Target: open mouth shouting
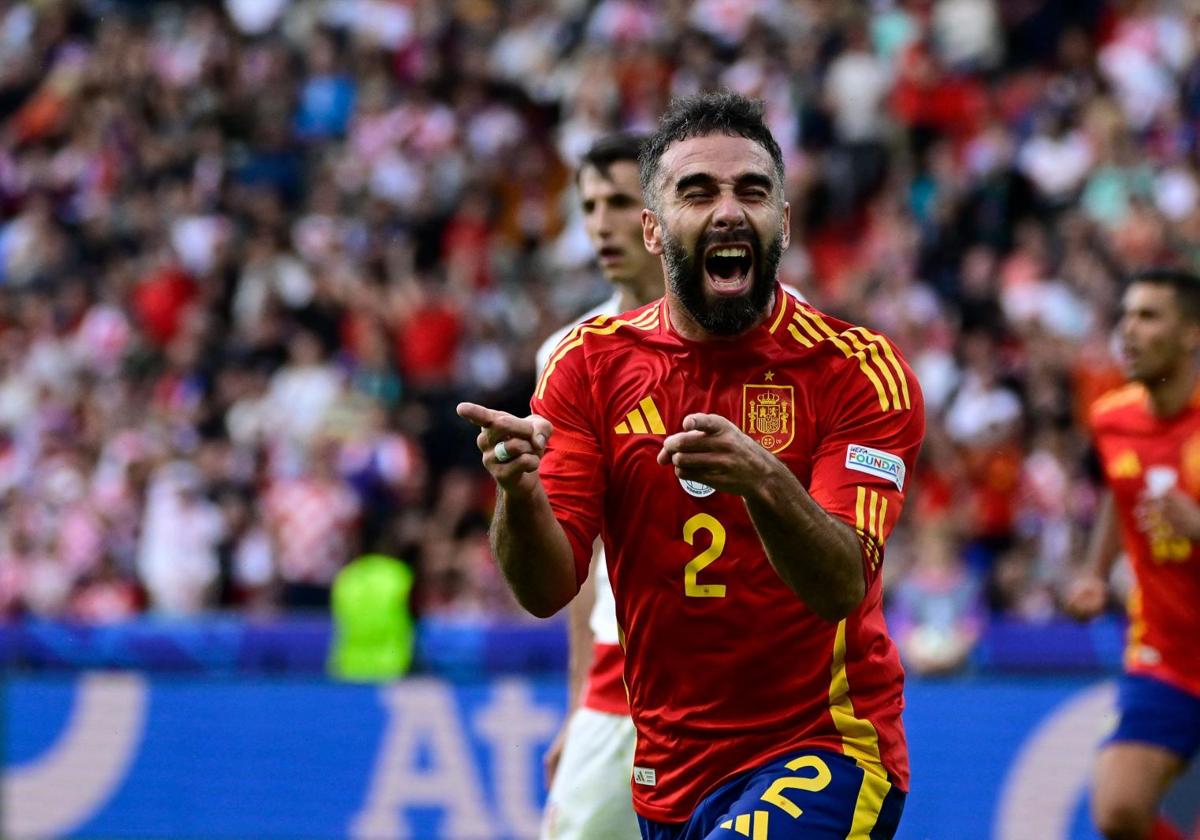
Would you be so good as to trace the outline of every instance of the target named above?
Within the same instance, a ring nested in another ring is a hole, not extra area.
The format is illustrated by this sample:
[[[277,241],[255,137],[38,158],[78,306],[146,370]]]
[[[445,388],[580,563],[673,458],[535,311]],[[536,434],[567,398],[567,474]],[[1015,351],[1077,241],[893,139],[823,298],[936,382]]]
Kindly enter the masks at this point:
[[[752,285],[754,262],[752,249],[748,243],[724,243],[711,246],[705,252],[703,263],[707,284],[713,293],[719,296],[739,295],[745,293]]]

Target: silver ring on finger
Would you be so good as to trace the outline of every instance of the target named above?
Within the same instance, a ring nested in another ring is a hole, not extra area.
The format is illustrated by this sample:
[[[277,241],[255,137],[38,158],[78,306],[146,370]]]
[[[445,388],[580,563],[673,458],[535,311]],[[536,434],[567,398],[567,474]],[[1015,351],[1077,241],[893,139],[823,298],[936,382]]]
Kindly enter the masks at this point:
[[[494,448],[494,452],[497,462],[501,463],[505,463],[512,460],[513,456],[507,449],[504,441],[499,441]]]

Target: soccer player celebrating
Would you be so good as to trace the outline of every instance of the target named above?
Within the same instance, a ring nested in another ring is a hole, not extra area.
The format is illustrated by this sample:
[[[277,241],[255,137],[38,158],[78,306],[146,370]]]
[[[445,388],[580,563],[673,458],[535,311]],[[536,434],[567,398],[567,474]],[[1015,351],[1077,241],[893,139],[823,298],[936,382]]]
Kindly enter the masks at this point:
[[[1136,587],[1128,603],[1130,622],[1124,674],[1118,688],[1119,723],[1098,756],[1092,801],[1093,817],[1100,831],[1111,840],[1182,840],[1182,835],[1158,816],[1159,804],[1171,781],[1194,756],[1200,743],[1200,566],[1196,546],[1200,538],[1200,420],[1200,277],[1171,270],[1153,270],[1137,276],[1125,292],[1119,333],[1129,384],[1097,400],[1090,413],[1091,430],[1109,487],[1091,543],[1084,573],[1073,582],[1064,603],[1074,616],[1088,619],[1103,610],[1109,598],[1108,578],[1119,548],[1117,532],[1131,561]]]
[[[602,549],[595,552],[591,566],[593,573],[569,606],[568,720],[546,755],[546,770],[551,783],[541,834],[543,840],[616,840],[638,837],[638,825],[632,807],[629,784],[633,761],[635,735],[623,681],[624,658],[619,645],[615,608]],[[584,323],[640,307],[663,295],[663,276],[659,259],[646,250],[642,242],[641,211],[644,205],[638,174],[638,156],[645,137],[632,134],[615,134],[599,139],[582,158],[576,181],[586,230],[605,277],[614,285],[611,297],[582,317]],[[571,330],[570,326],[551,335],[537,352],[538,371],[543,371],[555,349]]]
[[[572,330],[551,356],[532,400],[533,414],[523,419],[464,402],[458,413],[478,426],[483,462],[500,487],[492,533],[494,553],[518,600],[534,615],[549,616],[571,601],[587,571],[596,534],[603,538],[626,660],[625,672],[637,740],[631,788],[644,838],[892,838],[909,782],[901,715],[903,672],[882,616],[880,567],[887,537],[896,523],[924,429],[923,401],[914,376],[886,337],[823,315],[782,292],[775,273],[789,238],[790,209],[784,198],[782,153],[762,120],[761,104],[724,92],[675,101],[641,154],[645,247],[662,258],[668,283],[665,298],[616,318],[598,319]]]

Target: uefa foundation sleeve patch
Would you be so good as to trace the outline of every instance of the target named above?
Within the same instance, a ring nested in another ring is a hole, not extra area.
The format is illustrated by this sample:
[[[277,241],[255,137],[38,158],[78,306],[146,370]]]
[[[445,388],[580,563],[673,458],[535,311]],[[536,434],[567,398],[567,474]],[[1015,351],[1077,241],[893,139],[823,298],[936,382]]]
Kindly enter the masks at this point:
[[[888,452],[856,444],[850,444],[847,449],[845,468],[882,478],[893,482],[899,491],[903,491],[906,468],[901,458]]]

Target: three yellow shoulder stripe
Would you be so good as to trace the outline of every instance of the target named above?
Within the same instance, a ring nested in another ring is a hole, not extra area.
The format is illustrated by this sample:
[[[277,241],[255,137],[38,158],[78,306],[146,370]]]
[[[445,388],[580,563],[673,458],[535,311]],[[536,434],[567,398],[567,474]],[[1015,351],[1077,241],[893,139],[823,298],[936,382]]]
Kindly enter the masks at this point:
[[[632,433],[639,434],[666,434],[666,429],[659,413],[651,397],[647,396],[640,401],[638,407],[627,414],[626,419],[615,427],[616,434],[623,435]]]
[[[868,489],[857,485],[856,513],[856,530],[868,552],[872,570],[878,567],[881,560],[881,550],[885,540],[885,526],[888,502],[887,498],[873,489]]]
[[[544,396],[547,381],[559,362],[573,349],[581,345],[586,334],[605,335],[614,333],[624,325],[647,331],[657,328],[659,308],[655,306],[632,319],[614,319],[610,320],[610,316],[599,316],[591,321],[576,326],[560,344],[553,353],[542,374],[534,395],[539,399]]]
[[[1140,401],[1145,395],[1145,387],[1137,383],[1131,383],[1103,395],[1093,402],[1090,409],[1090,413],[1094,417],[1115,409]]]
[[[837,334],[817,312],[797,305],[793,317],[794,323],[788,325],[788,332],[803,346],[810,348],[823,341],[829,341],[849,359],[856,359],[860,369],[876,390],[881,410],[885,411],[911,409],[911,397],[904,371],[889,342],[881,335],[862,327],[851,328]]]

